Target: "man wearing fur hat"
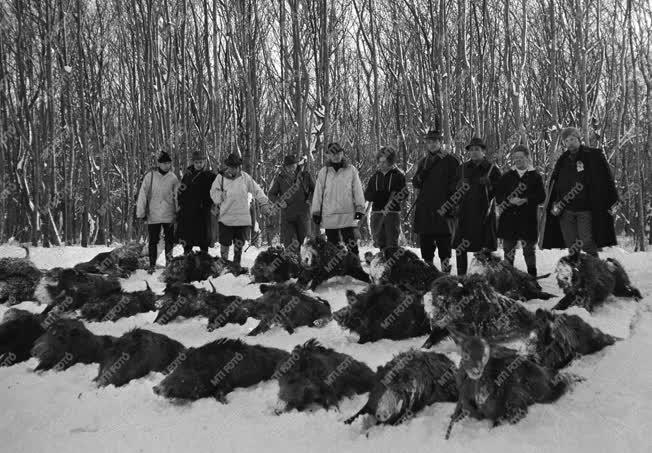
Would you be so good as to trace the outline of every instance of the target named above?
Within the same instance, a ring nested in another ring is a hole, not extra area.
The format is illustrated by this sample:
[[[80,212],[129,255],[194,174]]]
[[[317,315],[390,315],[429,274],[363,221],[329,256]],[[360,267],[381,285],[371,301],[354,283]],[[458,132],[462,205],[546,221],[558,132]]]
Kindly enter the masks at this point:
[[[166,263],[171,260],[174,241],[174,225],[177,208],[177,190],[179,182],[175,174],[171,171],[172,161],[170,155],[166,152],[161,152],[158,158],[158,168],[147,173],[143,179],[138,196],[136,217],[148,223],[148,234],[150,269],[150,274],[154,270],[157,257],[157,247],[162,228],[164,234]]]
[[[263,212],[268,212],[269,201],[260,187],[249,174],[242,170],[242,158],[236,154],[230,154],[225,161],[225,169],[219,173],[213,182],[210,192],[211,199],[219,209],[218,217],[219,223],[219,240],[221,247],[221,257],[228,260],[230,245],[234,244],[234,255],[233,260],[236,264],[240,264],[244,244],[247,239],[249,229],[252,225],[252,217],[250,211],[250,194],[260,205]]]
[[[310,201],[316,185],[311,175],[303,169],[304,159],[300,160],[294,155],[285,155],[283,162],[283,166],[276,176],[268,193],[270,200],[279,206],[281,223],[280,231],[281,241],[287,250],[294,243],[301,245],[307,235],[310,218]],[[295,254],[299,254],[298,248]]]
[[[419,160],[416,172],[412,180],[416,195],[414,223],[414,231],[418,233],[422,259],[432,265],[434,258],[435,250],[438,250],[442,272],[449,273],[451,269],[451,227],[455,214],[454,201],[458,176],[459,161],[443,149],[443,134],[438,128],[428,131],[421,139],[425,146],[427,154]]]
[[[591,148],[581,144],[581,132],[575,128],[565,128],[560,135],[567,150],[560,156],[553,170],[548,187],[547,199],[543,224],[544,229],[541,241],[541,248],[546,249],[568,247],[570,253],[577,253],[581,249],[594,256],[598,256],[598,248],[617,245],[614,224],[614,215],[618,202],[618,195],[610,168],[602,150]]]
[[[541,176],[530,163],[529,149],[523,145],[516,145],[510,154],[515,165],[511,170],[502,175],[496,189],[496,201],[498,205],[499,219],[497,236],[503,240],[503,247],[505,259],[513,266],[517,243],[521,241],[523,245],[523,253],[528,273],[536,277],[537,273],[535,249],[538,237],[538,206],[545,201],[545,190],[543,180]]]
[[[184,247],[184,253],[190,253],[193,247],[197,246],[203,251],[207,251],[210,244],[210,229],[212,201],[210,195],[210,188],[217,175],[207,168],[207,161],[203,152],[195,151],[192,155],[192,164],[185,170],[178,192],[179,213],[177,219],[177,237]]]

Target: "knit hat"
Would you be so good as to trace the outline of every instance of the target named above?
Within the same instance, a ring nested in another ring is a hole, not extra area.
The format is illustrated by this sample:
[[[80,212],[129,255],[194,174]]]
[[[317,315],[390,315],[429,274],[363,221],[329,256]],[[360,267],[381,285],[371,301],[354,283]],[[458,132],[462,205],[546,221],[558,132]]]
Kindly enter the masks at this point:
[[[241,165],[242,165],[242,158],[236,154],[235,153],[231,153],[226,159],[225,161],[225,165],[229,167],[237,167]]]
[[[579,141],[582,138],[580,130],[574,127],[569,127],[564,129],[563,129],[561,133],[561,139],[564,140],[571,136],[575,136]]]
[[[340,144],[336,142],[332,142],[328,144],[327,149],[327,153],[335,153],[344,152],[344,150]]]
[[[204,154],[200,151],[194,151],[192,154],[191,159],[192,161],[201,160],[205,160],[206,158]]]
[[[482,139],[478,137],[474,137],[470,140],[469,144],[466,145],[465,149],[468,150],[473,146],[477,146],[482,148],[486,150],[486,146]]]
[[[521,152],[528,156],[529,156],[529,149],[524,145],[517,145],[512,149],[511,153],[513,154],[517,152]]]
[[[158,161],[160,163],[171,163],[172,161],[171,157],[170,156],[167,152],[164,151],[159,154]]]

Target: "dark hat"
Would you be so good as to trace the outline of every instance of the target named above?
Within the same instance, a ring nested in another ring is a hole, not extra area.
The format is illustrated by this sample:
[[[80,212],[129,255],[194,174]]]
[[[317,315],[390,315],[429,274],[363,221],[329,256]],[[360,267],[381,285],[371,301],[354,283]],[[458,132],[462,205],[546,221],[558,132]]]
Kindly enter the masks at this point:
[[[234,153],[230,153],[232,154],[229,154],[225,161],[225,165],[231,167],[236,167],[242,165],[242,158],[236,154]]]
[[[167,152],[164,151],[159,154],[158,161],[160,163],[168,163],[172,162],[172,160],[170,156]]]
[[[344,152],[344,150],[342,146],[338,143],[336,142],[332,142],[328,144],[327,148],[327,152],[329,153],[333,153]]]
[[[200,151],[195,151],[192,153],[191,160],[195,161],[196,160],[205,160],[206,158],[204,154]]]
[[[513,154],[517,152],[521,152],[525,154],[525,155],[529,155],[529,150],[527,147],[527,146],[519,144],[514,147],[511,152]]]
[[[433,128],[435,129],[430,129],[425,133],[420,136],[424,140],[431,140],[433,141],[438,140],[442,140],[443,138],[443,132],[438,128]]]
[[[482,139],[478,137],[474,137],[470,140],[469,144],[466,145],[465,149],[469,151],[470,147],[475,146],[481,147],[481,148],[486,150],[486,146]]]
[[[286,166],[299,163],[299,159],[294,155],[292,154],[284,156],[283,165]]]

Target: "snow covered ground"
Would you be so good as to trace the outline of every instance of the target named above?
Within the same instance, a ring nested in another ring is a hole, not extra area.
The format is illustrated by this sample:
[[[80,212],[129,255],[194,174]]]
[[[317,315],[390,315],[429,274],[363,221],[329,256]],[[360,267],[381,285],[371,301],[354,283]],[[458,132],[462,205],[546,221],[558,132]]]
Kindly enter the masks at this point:
[[[568,370],[587,378],[553,405],[533,405],[527,417],[515,425],[501,426],[490,430],[487,421],[465,420],[455,426],[450,441],[443,438],[454,403],[435,404],[402,425],[373,427],[366,436],[359,420],[349,426],[341,422],[364,405],[366,394],[342,401],[340,408],[303,413],[293,412],[278,416],[272,412],[277,402],[278,383],[270,382],[229,393],[226,406],[208,398],[184,405],[172,404],[151,391],[164,375],[155,373],[121,387],[96,388],[91,381],[97,374],[97,366],[78,364],[63,372],[34,373],[35,359],[7,368],[0,368],[0,452],[268,452],[478,452],[652,452],[652,253],[628,253],[614,247],[602,255],[619,258],[644,296],[644,301],[618,300],[590,314],[579,308],[569,310],[606,332],[625,339],[599,353],[574,362]],[[257,337],[245,337],[245,341],[288,350],[314,336],[325,345],[348,354],[374,368],[410,347],[419,347],[426,337],[400,341],[385,340],[363,345],[356,344],[353,336],[332,322],[323,328],[299,328],[293,336],[277,329]],[[163,326],[153,324],[154,312],[112,322],[87,324],[94,333],[119,335],[136,326],[161,332],[189,346],[198,346],[220,337],[242,337],[258,323],[252,319],[242,326],[232,324],[208,333],[205,319],[182,320]],[[69,266],[89,259],[107,248],[66,247],[49,249],[33,248],[30,255],[38,267]],[[325,284],[316,292],[329,301],[334,311],[346,304],[345,289],[362,290],[364,284],[342,277]],[[249,277],[228,275],[212,280],[220,292],[248,297],[260,295],[256,285],[249,285]],[[122,283],[126,290],[142,290],[147,279],[155,291],[162,291],[164,285],[156,279],[160,271],[151,276],[141,271]],[[559,251],[538,252],[540,273],[550,272],[561,255]],[[454,344],[448,340],[435,348],[459,361]],[[0,256],[23,256],[19,247],[1,246]],[[545,291],[561,294],[552,277],[542,280]],[[548,301],[529,302],[528,308],[552,307],[559,298]],[[251,265],[258,251],[252,247],[244,256],[244,265]],[[30,301],[18,306],[35,312],[44,308]],[[524,267],[519,253],[516,266]],[[0,305],[0,318],[8,308]]]

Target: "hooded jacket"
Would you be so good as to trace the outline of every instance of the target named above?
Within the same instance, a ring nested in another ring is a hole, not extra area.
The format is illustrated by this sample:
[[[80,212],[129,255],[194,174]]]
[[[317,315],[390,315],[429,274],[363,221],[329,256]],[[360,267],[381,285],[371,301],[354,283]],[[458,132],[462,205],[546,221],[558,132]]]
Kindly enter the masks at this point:
[[[357,226],[354,216],[356,212],[364,213],[365,197],[357,169],[345,160],[343,166],[336,171],[331,163],[321,168],[318,174],[311,209],[311,215],[321,215],[322,219],[321,227],[327,229],[336,229]]]
[[[240,175],[233,179],[226,177],[220,172],[214,180],[210,190],[210,195],[213,201],[219,208],[219,222],[228,226],[251,226],[252,223],[250,211],[250,195],[263,206],[268,204],[269,201],[258,184],[253,179],[248,173],[242,171]]]

